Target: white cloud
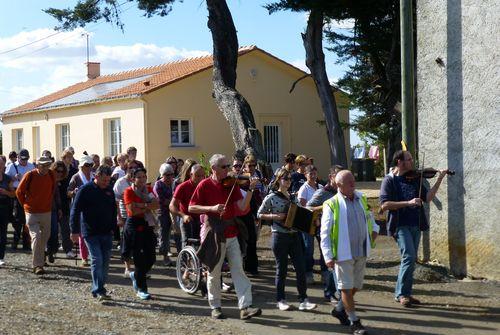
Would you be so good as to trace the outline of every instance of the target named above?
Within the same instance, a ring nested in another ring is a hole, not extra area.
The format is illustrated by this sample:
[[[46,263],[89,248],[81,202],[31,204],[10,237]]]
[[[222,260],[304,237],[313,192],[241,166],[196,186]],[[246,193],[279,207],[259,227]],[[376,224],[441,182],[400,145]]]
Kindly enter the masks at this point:
[[[331,20],[326,24],[327,28],[334,29],[353,29],[355,24],[355,20],[353,19],[347,19],[345,20]],[[309,18],[310,12],[305,12],[303,17],[306,24]]]
[[[355,20],[353,19],[348,19],[344,20],[332,20],[328,23],[327,24],[327,28],[332,29],[353,29],[355,24]]]
[[[83,34],[87,33],[84,29],[80,28],[70,32],[57,32],[51,29],[39,29],[27,32],[22,32],[12,36],[0,38],[0,101],[0,112],[25,103],[78,82],[86,80],[86,40]],[[132,45],[113,46],[101,45],[95,45],[90,49],[91,61],[101,62],[101,73],[106,74],[164,63],[183,58],[200,56],[210,54],[206,51],[181,49],[170,46],[163,46],[137,43]],[[32,42],[36,42],[11,52],[3,53],[4,52]],[[37,42],[36,41],[53,34],[55,35]]]

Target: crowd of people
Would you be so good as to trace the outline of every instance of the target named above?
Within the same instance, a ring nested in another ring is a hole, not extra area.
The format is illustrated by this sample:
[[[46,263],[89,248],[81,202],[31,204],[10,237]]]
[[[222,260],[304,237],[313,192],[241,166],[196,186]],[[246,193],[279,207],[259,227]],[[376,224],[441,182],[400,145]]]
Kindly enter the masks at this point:
[[[272,233],[271,248],[275,257],[276,307],[283,312],[292,309],[293,305],[286,300],[285,291],[289,258],[295,271],[299,311],[314,310],[318,306],[307,298],[307,287],[313,284],[314,250],[317,241],[321,257],[320,262],[324,297],[334,305],[331,313],[342,325],[350,326],[353,334],[367,334],[355,311],[354,294],[362,288],[366,262],[379,231],[364,195],[356,190],[354,176],[342,166],[332,166],[324,181],[320,181],[312,159],[303,155],[287,154],[281,167],[268,180],[258,168],[257,159],[252,155],[229,158],[221,154],[214,154],[209,161],[209,166],[203,166],[194,160],[168,157],[152,175],[156,182],[148,184],[148,172],[143,163],[137,160],[137,149],[133,147],[114,157],[101,157],[85,152],[77,161],[73,147],[67,147],[57,160],[47,149],[32,164],[27,149],[0,157],[0,267],[6,265],[7,225],[12,224],[14,233],[11,247],[32,250],[33,273],[43,276],[47,264],[54,263],[56,255],[61,248],[67,258],[75,258],[77,249],[83,267],[90,267],[92,280],[91,295],[99,300],[111,299],[106,289],[107,275],[113,246],[119,249],[124,268],[124,276],[130,280],[136,296],[143,300],[151,299],[147,284],[148,274],[159,255],[167,267],[173,265],[171,244],[173,240],[177,254],[192,239],[201,240],[197,255],[207,269],[206,288],[212,318],[224,318],[221,303],[221,273],[224,266],[228,267],[237,297],[241,320],[261,315],[261,309],[253,305],[251,277],[259,276],[259,258],[257,252],[257,239],[262,225],[269,225]],[[404,178],[405,173],[413,168],[411,153],[399,150],[394,157],[393,168],[383,181],[380,198],[382,209],[389,211],[388,230],[398,243],[401,253],[401,265],[394,298],[404,307],[420,303],[412,294],[413,274],[421,231],[429,227],[421,214],[422,203],[433,199],[445,174],[441,171],[435,185],[428,192],[417,180]],[[316,234],[302,231],[286,220],[292,205],[323,213],[312,223],[317,226]]]

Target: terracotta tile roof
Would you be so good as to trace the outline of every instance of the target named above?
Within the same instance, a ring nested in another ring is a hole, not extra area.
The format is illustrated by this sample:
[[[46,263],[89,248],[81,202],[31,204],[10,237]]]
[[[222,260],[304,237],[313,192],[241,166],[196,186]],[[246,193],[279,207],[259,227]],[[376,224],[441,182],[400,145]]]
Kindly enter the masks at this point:
[[[213,63],[212,55],[208,55],[199,57],[184,59],[160,65],[116,73],[97,77],[97,78],[78,83],[20,106],[16,107],[5,112],[0,116],[4,117],[29,112],[48,109],[56,109],[69,105],[65,104],[57,105],[51,104],[49,108],[45,105],[100,84],[109,83],[151,75],[149,77],[99,96],[95,99],[88,101],[88,100],[70,104],[71,105],[85,104],[114,99],[121,99],[129,97],[138,97],[162,87],[195,74],[212,67]],[[239,48],[239,56],[255,50],[261,50],[253,45],[246,47]]]

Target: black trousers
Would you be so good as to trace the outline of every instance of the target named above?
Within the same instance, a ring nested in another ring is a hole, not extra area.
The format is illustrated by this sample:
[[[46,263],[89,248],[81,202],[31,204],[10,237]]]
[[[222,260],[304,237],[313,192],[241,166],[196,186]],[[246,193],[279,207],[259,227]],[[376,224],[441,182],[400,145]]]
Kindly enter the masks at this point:
[[[7,227],[10,216],[9,212],[11,208],[10,206],[6,206],[2,203],[0,206],[0,260],[4,259],[6,246],[7,242]],[[11,199],[7,199],[8,202]]]
[[[146,276],[156,261],[156,251],[157,237],[154,232],[153,227],[149,227],[146,221],[141,218],[128,218],[125,225],[123,239],[123,247],[122,254],[129,255],[131,254],[134,260],[134,264],[135,270],[134,275],[139,290],[143,292],[148,292]]]
[[[27,248],[30,247],[31,239],[28,231],[24,228],[26,223],[26,219],[24,209],[23,207],[17,199],[14,199],[14,212],[12,225],[14,229],[13,247],[17,247],[18,244],[22,236],[22,241],[23,247]]]
[[[248,239],[247,244],[246,255],[244,261],[244,270],[247,272],[254,273],[258,272],[258,267],[257,244],[257,234],[255,222],[254,218],[251,212],[246,215],[239,217],[244,223],[247,228],[248,234]]]

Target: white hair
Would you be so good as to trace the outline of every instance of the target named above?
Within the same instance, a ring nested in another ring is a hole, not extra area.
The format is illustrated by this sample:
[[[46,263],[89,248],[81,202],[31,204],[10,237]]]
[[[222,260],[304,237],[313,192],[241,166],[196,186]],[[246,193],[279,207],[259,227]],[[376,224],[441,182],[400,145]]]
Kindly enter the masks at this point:
[[[226,159],[226,156],[221,154],[213,154],[209,160],[210,166],[213,167],[217,165],[221,160]]]
[[[160,175],[162,176],[168,173],[174,173],[174,169],[173,169],[172,165],[171,165],[167,163],[164,163],[160,166],[159,171]]]
[[[199,164],[195,164],[191,167],[190,172],[191,174],[195,174],[197,170],[201,169],[203,167]]]

